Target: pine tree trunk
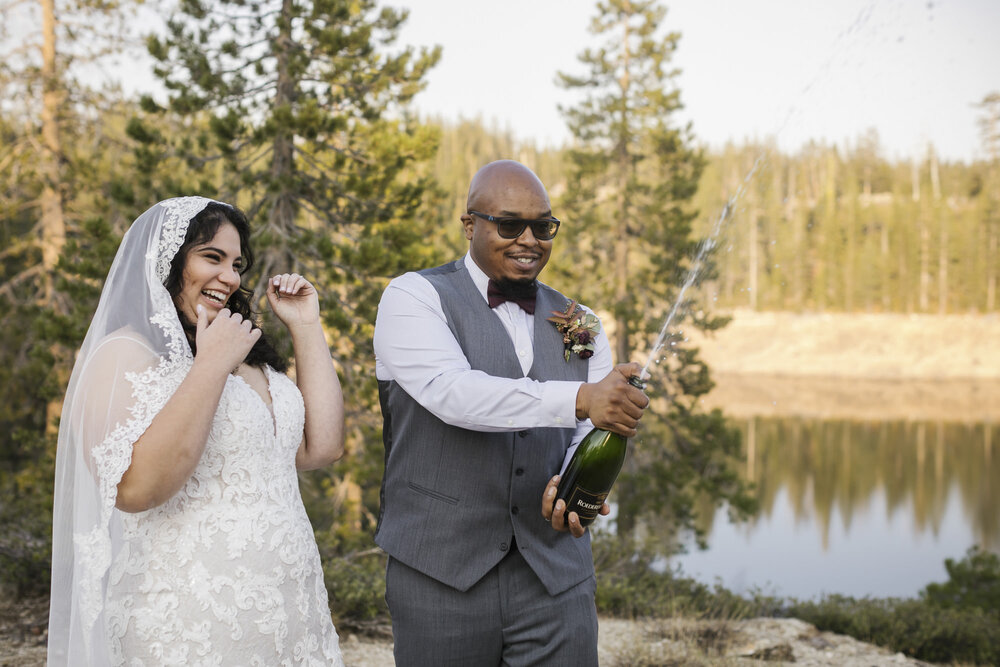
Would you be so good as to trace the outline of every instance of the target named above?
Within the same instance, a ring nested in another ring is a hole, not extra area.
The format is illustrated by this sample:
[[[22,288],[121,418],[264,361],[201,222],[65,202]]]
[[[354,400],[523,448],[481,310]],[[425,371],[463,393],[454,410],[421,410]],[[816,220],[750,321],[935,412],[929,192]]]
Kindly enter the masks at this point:
[[[616,326],[616,362],[625,364],[631,360],[630,325],[625,306],[628,300],[629,221],[628,208],[629,154],[628,117],[629,111],[628,107],[630,80],[629,65],[629,26],[627,17],[622,19],[623,31],[623,71],[620,82],[622,105],[621,112],[622,133],[619,139],[617,154],[618,166],[618,219],[616,225],[615,258],[615,300],[617,305]]]
[[[44,148],[40,158],[44,184],[40,200],[41,212],[40,226],[42,258],[44,270],[44,302],[51,305],[54,300],[55,269],[64,245],[66,234],[62,195],[63,185],[61,175],[62,149],[59,125],[62,94],[56,60],[56,20],[54,0],[41,0],[43,33],[42,56],[43,101],[42,106],[42,136]]]
[[[294,0],[282,0],[281,18],[278,24],[278,36],[275,44],[276,78],[274,109],[290,106],[295,101],[296,87],[290,69],[290,52],[293,47],[292,22],[294,7]],[[273,139],[270,171],[271,183],[288,183],[292,181],[295,171],[293,135],[290,130],[280,128]],[[284,188],[269,196],[268,222],[271,231],[283,237],[292,237],[296,223],[297,209],[295,198]],[[261,276],[267,277],[278,271],[290,270],[294,257],[286,252],[282,253],[265,248],[261,258]]]
[[[925,220],[919,205],[916,210],[919,239],[919,279],[918,308],[920,312],[927,312],[929,308],[930,262],[930,250],[929,246],[930,238],[929,226]],[[915,203],[919,204],[920,198],[919,169],[915,159],[912,163],[911,172],[913,199]]]
[[[759,254],[759,229],[760,209],[756,206],[749,206],[748,211],[749,228],[748,249],[748,306],[751,311],[756,311],[758,306],[757,296],[758,292]]]
[[[986,313],[994,312],[996,305],[997,282],[996,257],[998,250],[998,235],[993,221],[988,221],[989,226],[988,230],[987,277]]]
[[[883,311],[889,312],[891,308],[891,301],[890,282],[889,278],[891,271],[889,220],[888,218],[883,218],[880,231],[880,254],[881,260],[880,264],[881,300]]]
[[[941,192],[938,160],[936,154],[932,152],[931,157],[931,179],[933,202],[933,210],[938,219],[939,225],[938,287],[938,310],[939,314],[947,313],[948,281],[948,230],[944,213],[941,204]]]
[[[856,198],[846,209],[843,219],[845,227],[845,254],[843,278],[844,292],[844,306],[845,312],[850,313],[854,311],[855,304],[854,300],[855,284],[855,263],[856,245],[855,230],[857,226],[857,217],[858,209]]]
[[[785,216],[793,228],[793,238],[792,255],[794,259],[791,273],[793,302],[795,310],[800,312],[804,309],[805,293],[805,263],[804,230],[800,214],[801,207],[796,183],[797,177],[797,169],[793,163],[789,169]]]

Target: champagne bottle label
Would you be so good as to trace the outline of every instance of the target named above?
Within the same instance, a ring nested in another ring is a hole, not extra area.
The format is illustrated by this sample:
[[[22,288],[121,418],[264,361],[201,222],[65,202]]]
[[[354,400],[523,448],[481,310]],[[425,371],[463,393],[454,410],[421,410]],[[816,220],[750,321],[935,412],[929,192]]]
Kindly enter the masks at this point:
[[[582,523],[586,524],[595,520],[609,492],[596,494],[585,489],[579,485],[575,485],[568,497],[566,515],[571,511],[575,511],[578,515]]]

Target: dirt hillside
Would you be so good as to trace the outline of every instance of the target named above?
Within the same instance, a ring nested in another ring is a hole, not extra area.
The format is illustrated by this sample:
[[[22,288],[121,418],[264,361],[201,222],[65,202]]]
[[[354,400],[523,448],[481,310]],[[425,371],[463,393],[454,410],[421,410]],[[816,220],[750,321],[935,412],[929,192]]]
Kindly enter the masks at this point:
[[[735,312],[728,327],[708,337],[690,336],[711,366],[717,387],[706,400],[708,406],[721,406],[734,415],[803,415],[829,418],[894,419],[939,419],[965,421],[993,421],[1000,418],[1000,316],[963,315],[937,316],[919,315],[869,314],[856,315]]]

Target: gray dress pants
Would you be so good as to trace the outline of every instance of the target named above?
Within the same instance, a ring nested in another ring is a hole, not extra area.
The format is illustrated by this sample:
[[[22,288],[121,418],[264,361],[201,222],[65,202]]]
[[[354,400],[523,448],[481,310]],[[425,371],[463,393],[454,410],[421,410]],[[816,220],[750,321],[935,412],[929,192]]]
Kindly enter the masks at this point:
[[[597,666],[597,618],[594,598],[596,582],[593,576],[559,595],[551,597],[515,547],[497,566],[466,592],[461,592],[425,575],[390,557],[386,575],[386,598],[392,618],[396,667],[429,667],[566,666],[580,667]]]

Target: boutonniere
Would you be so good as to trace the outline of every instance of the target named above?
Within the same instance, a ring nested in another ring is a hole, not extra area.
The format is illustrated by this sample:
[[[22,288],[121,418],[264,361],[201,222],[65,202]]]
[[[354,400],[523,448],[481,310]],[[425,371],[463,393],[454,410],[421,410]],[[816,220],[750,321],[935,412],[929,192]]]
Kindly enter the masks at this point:
[[[597,317],[581,308],[575,300],[569,300],[565,311],[552,311],[553,317],[547,318],[547,321],[553,322],[558,330],[563,336],[565,362],[569,361],[571,353],[577,353],[581,359],[587,359],[594,355],[594,346],[593,341],[599,330],[600,323]]]

